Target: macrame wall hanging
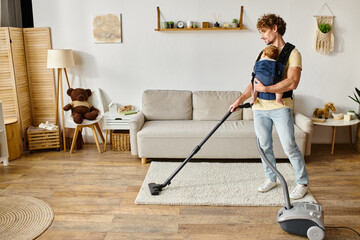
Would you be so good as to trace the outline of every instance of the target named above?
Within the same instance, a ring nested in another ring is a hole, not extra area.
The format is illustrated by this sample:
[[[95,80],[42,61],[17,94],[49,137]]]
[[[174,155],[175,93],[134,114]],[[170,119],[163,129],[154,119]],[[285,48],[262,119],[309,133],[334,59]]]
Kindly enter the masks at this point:
[[[314,42],[314,49],[321,54],[328,54],[333,51],[334,51],[334,38],[333,29],[334,17],[335,17],[326,3],[324,3],[323,7],[326,6],[332,15],[333,16],[314,16],[316,20],[316,26],[317,24]]]

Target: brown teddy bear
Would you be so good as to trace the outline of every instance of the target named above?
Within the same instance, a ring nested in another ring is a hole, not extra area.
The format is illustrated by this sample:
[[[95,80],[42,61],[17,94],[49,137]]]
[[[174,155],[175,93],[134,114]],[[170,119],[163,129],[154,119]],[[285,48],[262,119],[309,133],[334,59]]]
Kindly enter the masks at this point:
[[[99,113],[99,110],[95,108],[90,104],[87,102],[88,98],[92,93],[90,89],[86,89],[78,88],[74,89],[70,87],[67,91],[67,95],[71,96],[72,102],[68,104],[63,108],[65,111],[72,110],[72,114],[74,122],[80,125],[83,121],[83,119],[94,120],[95,120]]]

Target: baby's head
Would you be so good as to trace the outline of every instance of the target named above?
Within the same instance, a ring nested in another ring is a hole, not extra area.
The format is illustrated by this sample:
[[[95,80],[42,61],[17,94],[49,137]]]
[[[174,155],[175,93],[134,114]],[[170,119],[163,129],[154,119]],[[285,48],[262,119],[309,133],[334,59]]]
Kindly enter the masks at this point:
[[[268,57],[268,58],[276,60],[278,58],[279,54],[279,49],[276,47],[272,45],[271,45],[267,47],[263,50],[263,56],[261,57]]]

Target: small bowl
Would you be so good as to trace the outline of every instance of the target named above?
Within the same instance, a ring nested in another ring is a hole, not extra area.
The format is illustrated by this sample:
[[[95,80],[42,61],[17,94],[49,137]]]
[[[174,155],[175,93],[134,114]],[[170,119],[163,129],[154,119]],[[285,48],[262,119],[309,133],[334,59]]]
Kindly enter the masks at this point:
[[[332,113],[333,118],[336,120],[340,120],[344,118],[344,113]]]

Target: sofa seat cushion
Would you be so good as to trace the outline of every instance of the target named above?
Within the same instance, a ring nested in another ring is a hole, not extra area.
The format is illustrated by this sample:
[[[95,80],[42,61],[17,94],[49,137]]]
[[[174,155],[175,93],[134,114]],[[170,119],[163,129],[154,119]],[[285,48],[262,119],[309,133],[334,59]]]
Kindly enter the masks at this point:
[[[147,121],[137,135],[138,143],[139,157],[156,158],[185,158],[209,133],[216,125],[219,121],[201,121],[191,120],[175,121]],[[247,121],[241,120],[239,121],[226,121],[220,127],[204,145],[194,158],[253,158],[257,156],[256,139],[254,128],[253,121]],[[274,150],[276,157],[283,158],[287,158],[281,147],[279,139],[275,129],[273,130],[274,145]],[[295,125],[295,135],[299,147],[303,152],[305,149],[306,137],[306,133],[302,131]]]

